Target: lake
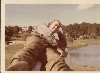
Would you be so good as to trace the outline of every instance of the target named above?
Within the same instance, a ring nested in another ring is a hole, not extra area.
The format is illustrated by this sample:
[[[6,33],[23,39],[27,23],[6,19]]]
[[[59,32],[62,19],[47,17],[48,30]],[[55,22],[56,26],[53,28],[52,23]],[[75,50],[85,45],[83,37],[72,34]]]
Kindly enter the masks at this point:
[[[89,65],[87,66],[92,66],[100,69],[100,44],[93,44],[91,45],[79,48],[74,50],[70,50],[69,52],[71,57],[72,64],[81,65],[85,66]]]

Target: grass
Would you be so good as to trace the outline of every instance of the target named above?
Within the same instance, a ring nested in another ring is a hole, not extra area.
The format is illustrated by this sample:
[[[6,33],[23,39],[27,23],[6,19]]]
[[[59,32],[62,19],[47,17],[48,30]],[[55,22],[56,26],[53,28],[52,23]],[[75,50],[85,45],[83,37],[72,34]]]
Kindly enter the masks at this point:
[[[100,69],[98,69],[95,67],[91,67],[86,65],[86,66],[77,65],[73,65],[73,69],[76,71],[100,71]]]
[[[80,47],[86,46],[92,44],[100,44],[100,39],[83,39],[85,40],[81,39],[77,39],[79,40],[74,40],[73,43],[68,41],[67,45],[69,49],[69,50],[76,49]]]
[[[11,60],[14,54],[18,51],[23,48],[23,44],[12,44],[14,45],[9,45],[5,47],[6,51],[5,49],[5,57],[6,55],[5,62],[6,62],[5,64],[6,68],[5,66],[6,69],[10,63]],[[79,39],[81,40],[74,40],[73,43],[68,42],[68,46],[71,50],[74,49],[78,48],[79,47],[85,46],[91,44],[96,44],[96,43],[100,44],[100,39],[89,39],[83,40]],[[77,71],[95,71],[99,70],[100,72],[100,69],[94,68],[95,67],[83,66],[77,65],[73,65],[74,70]]]
[[[5,58],[6,56],[5,60],[6,64],[5,62],[6,69],[10,63],[11,60],[14,54],[18,51],[23,48],[23,44],[16,44],[12,45],[6,46],[5,50],[6,48],[5,53]]]

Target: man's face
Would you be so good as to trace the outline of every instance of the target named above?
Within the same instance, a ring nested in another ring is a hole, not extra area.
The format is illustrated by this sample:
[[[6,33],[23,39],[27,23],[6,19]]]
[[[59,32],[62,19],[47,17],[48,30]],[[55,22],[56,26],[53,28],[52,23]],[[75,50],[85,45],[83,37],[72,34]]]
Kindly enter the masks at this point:
[[[59,22],[60,21],[56,21],[52,22],[49,28],[51,29],[51,31],[55,33],[58,32],[61,25]]]

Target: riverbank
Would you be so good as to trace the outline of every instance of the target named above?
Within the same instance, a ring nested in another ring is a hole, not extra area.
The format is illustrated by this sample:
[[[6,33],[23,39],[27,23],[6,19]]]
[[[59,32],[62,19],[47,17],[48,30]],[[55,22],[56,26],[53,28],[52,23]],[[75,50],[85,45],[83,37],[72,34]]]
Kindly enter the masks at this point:
[[[5,46],[5,66],[6,70],[7,68],[10,63],[11,59],[16,52],[23,48],[23,43],[16,43],[14,44],[13,44]],[[74,40],[73,43],[69,43],[68,41],[68,46],[71,50],[74,49],[78,48],[79,47],[85,46],[91,44],[100,44],[100,39],[95,39],[97,40],[93,39],[87,39],[85,40]],[[74,70],[77,71],[100,71],[100,69],[94,68],[95,67],[83,66],[77,65],[73,65]]]
[[[73,69],[76,71],[100,71],[100,69],[99,69],[95,67],[91,67],[87,65],[81,66],[83,65],[73,65]]]
[[[77,49],[77,48],[89,45],[94,44],[100,44],[100,39],[83,39],[85,40],[81,39],[77,39],[79,40],[74,40],[73,42],[69,42],[68,40],[67,45],[69,49],[70,50]]]

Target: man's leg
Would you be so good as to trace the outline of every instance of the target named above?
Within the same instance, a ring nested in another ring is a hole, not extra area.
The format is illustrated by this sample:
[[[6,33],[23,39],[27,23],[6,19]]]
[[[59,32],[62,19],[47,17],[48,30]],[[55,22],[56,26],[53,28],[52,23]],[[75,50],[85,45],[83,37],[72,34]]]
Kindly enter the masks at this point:
[[[18,59],[14,59],[12,63],[8,68],[7,71],[30,71],[30,68],[27,62],[25,61],[18,61]]]
[[[50,71],[69,71],[70,69],[70,68],[65,62],[64,58],[59,56],[59,54],[52,49],[48,48],[46,49],[46,53],[43,57],[47,62],[44,63],[45,67],[43,66],[41,67],[45,69],[43,70]]]
[[[26,71],[27,70],[28,71],[33,69],[37,63],[38,60],[40,56],[40,54],[44,48],[44,44],[42,40],[39,38],[33,35],[31,36],[29,36],[23,49],[19,51],[15,54],[13,59],[12,60],[10,65],[7,70],[10,71],[19,71],[17,70],[22,71]]]

